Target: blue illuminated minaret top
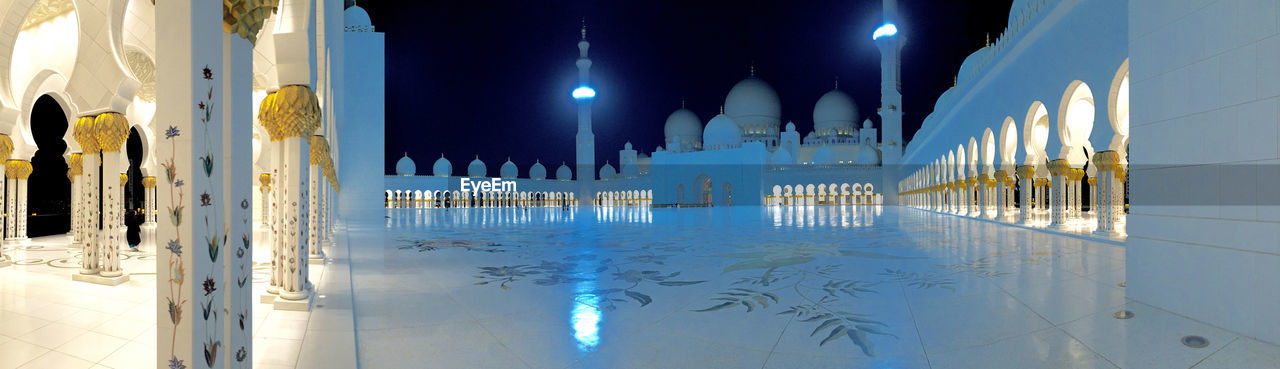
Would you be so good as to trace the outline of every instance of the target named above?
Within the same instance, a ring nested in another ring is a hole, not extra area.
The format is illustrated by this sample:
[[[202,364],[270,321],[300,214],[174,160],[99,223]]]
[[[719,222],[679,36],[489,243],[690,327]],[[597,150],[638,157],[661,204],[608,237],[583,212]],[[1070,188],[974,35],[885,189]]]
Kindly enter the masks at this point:
[[[586,38],[586,27],[584,22],[581,31],[581,38],[577,45],[580,51],[580,58],[575,62],[579,72],[579,85],[573,90],[572,95],[578,106],[578,130],[576,138],[576,169],[577,181],[585,183],[593,182],[595,178],[594,159],[594,135],[592,131],[591,109],[593,100],[596,94],[595,90],[589,85],[589,70],[592,63],[588,56],[589,43]]]

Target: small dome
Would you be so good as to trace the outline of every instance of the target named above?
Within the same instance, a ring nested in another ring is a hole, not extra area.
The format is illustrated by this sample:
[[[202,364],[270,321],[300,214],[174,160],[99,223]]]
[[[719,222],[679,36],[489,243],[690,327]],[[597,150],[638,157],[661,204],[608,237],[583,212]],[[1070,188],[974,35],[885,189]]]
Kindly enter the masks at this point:
[[[627,141],[624,145],[624,150],[632,150],[633,148],[633,146],[630,141]]]
[[[846,94],[839,90],[833,90],[823,95],[816,103],[813,112],[813,117],[816,131],[823,132],[830,129],[847,128],[853,128],[857,114],[857,110],[853,100]]]
[[[786,126],[786,132],[794,132],[796,131],[796,127],[794,123],[795,122],[788,122]]]
[[[868,129],[873,128],[872,123],[872,121],[868,118],[869,119],[865,119],[862,125],[863,130],[864,129]]]
[[[858,153],[856,163],[866,165],[881,165],[881,152],[877,149],[869,142],[864,142],[861,146]]]
[[[452,168],[451,163],[442,155],[433,165],[433,169],[432,174],[435,176],[446,177],[451,176]]]
[[[749,77],[736,84],[729,92],[726,97],[724,108],[725,113],[740,125],[764,126],[776,132],[780,124],[780,117],[781,113],[780,100],[775,90],[767,83],[759,78]]]
[[[477,157],[473,161],[469,163],[467,172],[469,177],[483,177],[487,175],[487,168],[485,164]]]
[[[660,145],[655,148],[654,152],[658,152],[665,151],[665,148],[662,146]]]
[[[518,177],[518,169],[516,165],[509,159],[500,167],[500,176],[503,178],[514,178]]]
[[[742,142],[742,131],[736,122],[724,114],[720,114],[713,118],[704,129],[703,134],[704,149],[714,150],[739,147]]]
[[[700,120],[694,112],[684,108],[680,108],[669,115],[664,126],[664,135],[668,142],[675,137],[680,137],[683,141],[693,140],[697,140],[701,138],[702,124]]]
[[[344,11],[344,18],[345,30],[349,32],[369,32],[373,31],[371,20],[367,12],[361,7],[354,5]]]
[[[564,180],[566,181],[574,179],[573,178],[572,170],[567,165],[562,163],[562,165],[557,169],[556,174],[556,180]]]
[[[782,148],[778,148],[771,155],[769,160],[772,165],[787,165],[794,164],[794,160],[792,156],[788,150]]]
[[[618,173],[612,165],[607,163],[601,167],[599,175],[599,179],[611,179],[616,178]]]
[[[826,165],[834,163],[834,154],[832,150],[827,146],[823,145],[816,150],[813,155],[813,163],[817,165]]]
[[[395,166],[396,170],[396,174],[400,176],[412,176],[416,175],[416,165],[414,161],[407,156],[405,152],[405,156],[400,159]]]
[[[539,162],[535,162],[529,170],[529,178],[537,180],[542,180],[547,178],[547,172],[545,166]]]
[[[805,135],[802,140],[802,143],[807,144],[813,143],[817,140],[817,136],[816,132],[811,131],[811,132]]]

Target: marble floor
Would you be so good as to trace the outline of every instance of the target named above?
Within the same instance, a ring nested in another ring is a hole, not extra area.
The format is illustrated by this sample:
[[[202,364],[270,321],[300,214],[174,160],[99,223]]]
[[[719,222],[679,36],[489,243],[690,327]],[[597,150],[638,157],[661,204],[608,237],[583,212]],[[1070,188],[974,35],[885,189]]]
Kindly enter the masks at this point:
[[[1122,243],[1067,236],[958,216],[897,207],[822,206],[777,208],[744,207],[679,209],[606,208],[565,211],[558,209],[393,209],[375,223],[346,221],[358,360],[361,368],[447,367],[460,368],[674,368],[679,367],[822,368],[1280,368],[1280,348],[1125,298],[1125,251]],[[1209,339],[1206,347],[1190,348],[1180,341],[1189,334]],[[1132,319],[1116,319],[1115,312],[1132,311]]]
[[[71,275],[79,271],[80,249],[71,246],[67,235],[32,238],[29,245],[5,246],[5,253],[14,261],[14,265],[0,269],[0,369],[24,368],[43,369],[118,369],[155,368],[157,343],[155,253],[149,249],[122,252],[121,268],[130,275],[130,280],[118,286],[105,286],[71,280]],[[331,302],[336,295],[317,299],[311,312],[273,310],[271,304],[255,303],[253,313],[254,367],[272,369],[295,368],[349,368],[355,365],[354,343],[349,304]],[[350,284],[345,275],[345,250],[337,250],[325,265],[311,268],[311,278],[319,291],[334,290],[341,296],[343,283]],[[254,296],[265,294],[269,257],[262,247],[255,251]],[[335,314],[347,317],[346,332],[340,319],[331,318]],[[315,358],[325,358],[331,365],[316,365]],[[326,353],[303,356],[304,350]]]

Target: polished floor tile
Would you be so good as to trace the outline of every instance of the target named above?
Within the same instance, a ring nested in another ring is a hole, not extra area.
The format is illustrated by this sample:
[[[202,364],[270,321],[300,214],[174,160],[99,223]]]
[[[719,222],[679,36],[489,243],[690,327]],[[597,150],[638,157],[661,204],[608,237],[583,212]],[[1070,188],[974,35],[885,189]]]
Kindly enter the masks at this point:
[[[1124,247],[1116,244],[912,209],[849,207],[664,209],[622,208],[570,209],[392,209],[385,219],[365,223],[347,220],[349,228],[366,230],[351,247],[351,276],[359,359],[362,367],[394,367],[411,363],[424,367],[647,368],[655,367],[1026,368],[1101,368],[1190,367],[1236,337],[1205,329],[1193,329],[1213,336],[1216,345],[1184,356],[1154,341],[1162,333],[1153,324],[1192,329],[1199,323],[1172,314],[1143,311],[1134,320],[1119,323],[1110,314],[1131,304],[1124,294]],[[1277,348],[1260,342],[1254,349],[1241,344],[1240,352],[1268,353]],[[1149,347],[1152,352],[1125,355]],[[1128,323],[1142,328],[1115,327]]]

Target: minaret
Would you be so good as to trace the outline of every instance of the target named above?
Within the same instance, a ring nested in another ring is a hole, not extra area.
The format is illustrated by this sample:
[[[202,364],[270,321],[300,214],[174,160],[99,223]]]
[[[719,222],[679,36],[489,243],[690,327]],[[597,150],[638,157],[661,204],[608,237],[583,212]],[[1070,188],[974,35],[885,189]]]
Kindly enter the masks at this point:
[[[884,24],[875,30],[872,37],[881,53],[882,82],[881,89],[882,101],[878,110],[882,123],[882,143],[881,147],[885,186],[885,204],[896,204],[897,193],[891,190],[895,186],[889,186],[897,181],[897,170],[900,166],[903,153],[902,124],[902,97],[900,89],[900,62],[901,50],[906,41],[905,36],[897,30],[898,15],[897,0],[883,0],[883,10]]]
[[[577,179],[582,185],[578,194],[579,198],[591,198],[591,196],[583,196],[590,192],[591,184],[595,178],[596,173],[594,163],[594,135],[592,131],[591,112],[592,102],[595,96],[595,91],[589,84],[589,70],[592,63],[588,56],[589,43],[586,39],[586,28],[584,23],[581,32],[581,38],[577,45],[580,51],[580,58],[575,62],[579,72],[579,84],[571,94],[578,105],[578,129],[576,140]]]

